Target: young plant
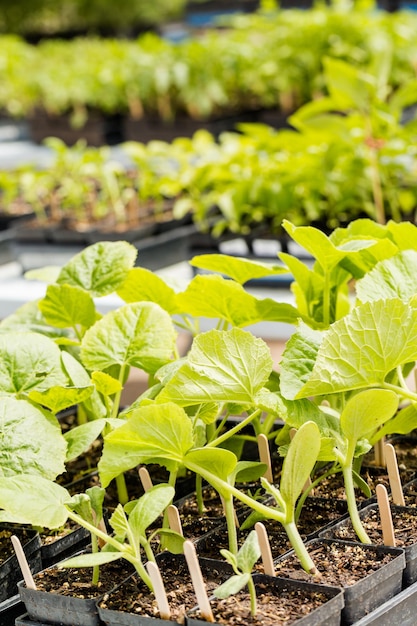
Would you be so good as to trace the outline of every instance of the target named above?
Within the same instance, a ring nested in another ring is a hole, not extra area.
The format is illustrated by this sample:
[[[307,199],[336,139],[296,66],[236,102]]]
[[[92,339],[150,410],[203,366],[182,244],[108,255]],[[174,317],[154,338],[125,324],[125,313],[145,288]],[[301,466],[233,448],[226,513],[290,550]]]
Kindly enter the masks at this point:
[[[92,567],[96,581],[99,566],[122,558],[131,563],[142,580],[152,590],[153,586],[143,563],[142,549],[145,553],[147,560],[156,561],[151,544],[153,536],[162,532],[171,537],[170,551],[181,551],[183,538],[172,531],[159,529],[148,535],[148,529],[160,516],[172,500],[174,493],[173,487],[163,484],[157,485],[147,492],[130,508],[128,517],[120,504],[116,509],[108,521],[115,534],[108,534],[106,530],[100,528],[102,498],[104,490],[100,488],[94,488],[86,494],[78,494],[72,497],[66,489],[51,481],[31,475],[21,474],[13,477],[0,479],[0,520],[9,522],[28,524],[52,529],[61,527],[69,519],[90,532],[93,540],[93,552],[74,557],[60,564],[60,567]],[[102,544],[102,549],[98,551],[98,542]]]
[[[252,578],[252,571],[255,564],[261,556],[261,552],[256,531],[252,530],[249,534],[236,555],[227,550],[223,549],[220,551],[222,555],[232,567],[235,573],[225,582],[214,591],[214,596],[221,599],[226,598],[239,592],[247,585],[250,596],[251,614],[254,618],[257,613],[257,602],[255,585]]]

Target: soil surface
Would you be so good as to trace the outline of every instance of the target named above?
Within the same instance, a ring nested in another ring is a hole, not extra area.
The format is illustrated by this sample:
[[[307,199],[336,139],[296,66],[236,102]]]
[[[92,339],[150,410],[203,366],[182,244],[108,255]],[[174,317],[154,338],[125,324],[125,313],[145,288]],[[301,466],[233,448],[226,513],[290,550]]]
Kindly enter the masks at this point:
[[[397,508],[392,506],[391,510],[396,543],[396,547],[404,547],[412,545],[417,542],[417,512],[414,508],[410,511],[402,507]],[[379,545],[383,545],[383,541],[380,516],[377,507],[365,513],[365,517],[361,517],[363,525],[372,543]],[[350,519],[346,519],[339,528],[329,528],[324,536],[338,539],[358,541]]]
[[[259,587],[257,595],[258,605],[258,614],[256,618],[251,618],[249,595],[245,590],[234,596],[225,600],[217,600],[212,596],[213,592],[230,575],[213,565],[208,571],[202,563],[203,577],[217,623],[224,623],[241,626],[245,624],[268,626],[288,626],[301,617],[307,614],[328,600],[327,596],[319,590],[313,593],[305,590],[293,590],[286,587],[278,592],[271,592],[266,588]],[[160,567],[171,612],[171,619],[183,624],[186,613],[195,609],[197,602],[185,562],[175,563],[171,566],[165,563]],[[105,594],[100,603],[101,608],[117,611],[129,612],[158,618],[159,612],[155,599],[134,574],[111,594]],[[193,612],[193,617],[201,618],[198,612]]]
[[[319,572],[319,576],[313,576],[303,570],[297,557],[292,554],[284,557],[276,565],[276,574],[283,577],[312,582],[319,582],[325,585],[346,587],[351,586],[371,573],[379,569],[384,565],[390,562],[397,555],[381,553],[371,546],[345,544],[334,542],[318,542],[306,547]]]

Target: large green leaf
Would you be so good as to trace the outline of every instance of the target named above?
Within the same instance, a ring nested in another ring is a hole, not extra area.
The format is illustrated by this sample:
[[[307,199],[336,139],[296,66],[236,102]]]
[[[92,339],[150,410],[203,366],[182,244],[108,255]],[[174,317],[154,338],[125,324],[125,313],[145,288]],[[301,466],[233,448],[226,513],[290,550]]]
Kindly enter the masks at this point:
[[[255,261],[244,258],[236,257],[224,254],[206,254],[196,256],[191,259],[190,264],[195,267],[220,273],[231,278],[242,285],[250,280],[287,273],[287,269],[284,267],[265,262]]]
[[[165,484],[161,484],[153,487],[139,498],[135,506],[132,510],[129,516],[129,524],[137,540],[146,538],[146,531],[151,524],[161,515],[172,501],[175,494],[175,490],[172,486]]]
[[[14,477],[0,478],[0,508],[13,517],[16,522],[40,527],[53,528],[58,528],[64,525],[68,517],[68,510],[63,504],[71,499],[68,491],[59,485],[44,478],[23,473]]]
[[[66,372],[74,386],[81,388],[86,388],[90,386],[91,382],[90,376],[80,362],[67,352],[61,352],[61,359]],[[82,405],[83,411],[87,414],[88,419],[92,420],[106,417],[107,413],[106,405],[97,390],[95,388],[90,396],[82,401]]]
[[[24,472],[54,479],[65,470],[64,464],[67,446],[59,425],[55,417],[47,411],[39,408],[25,400],[19,400],[9,396],[0,397],[0,422],[1,426],[0,453],[0,474],[7,476]]]
[[[297,320],[297,311],[289,303],[280,303],[268,298],[261,300],[246,292],[242,286],[236,282],[217,275],[197,275],[190,282],[186,290],[178,295],[178,303],[182,312],[191,315],[226,320],[231,326],[243,327],[266,320],[293,323]]]
[[[237,463],[237,458],[235,454],[227,449],[206,447],[195,449],[188,451],[184,459],[184,464],[194,472],[199,473],[209,482],[213,485],[212,477],[220,478],[222,481],[227,482],[229,477],[235,470]],[[226,489],[225,495],[228,494]]]
[[[413,250],[406,250],[389,259],[380,262],[356,284],[356,290],[358,298],[361,302],[367,302],[373,300],[393,298],[397,297],[407,302],[411,298],[417,294],[417,251]]]
[[[169,469],[173,469],[183,462],[184,455],[194,444],[191,420],[181,408],[172,403],[157,405],[153,403],[130,412],[128,421],[105,437],[103,453],[99,463],[99,471],[102,484],[105,488],[111,480],[122,472],[137,466],[141,463],[158,463],[165,466]]]
[[[39,307],[46,321],[53,326],[60,328],[74,328],[80,325],[84,328],[88,328],[96,322],[97,316],[94,301],[89,293],[79,287],[63,284],[48,285],[45,297],[39,303]]]
[[[313,422],[305,422],[296,433],[288,449],[287,455],[284,460],[280,485],[281,494],[288,506],[289,510],[293,508],[303,488],[313,469],[320,451],[320,434],[318,426]]]
[[[100,297],[116,291],[126,278],[126,274],[134,265],[137,254],[136,248],[127,242],[123,241],[112,242],[104,241],[92,245],[77,254],[62,268],[57,281],[60,284],[66,284],[80,287],[90,292],[93,297]]]
[[[128,273],[124,282],[117,290],[118,295],[127,303],[146,301],[154,302],[160,306],[171,315],[180,312],[177,302],[177,296],[175,291],[159,276],[150,270],[143,268],[134,268]]]
[[[363,391],[355,395],[349,399],[340,416],[340,423],[343,433],[349,441],[355,442],[361,438],[372,435],[377,428],[389,420],[394,414],[398,408],[399,398],[392,390],[373,389]]]
[[[169,314],[156,304],[149,302],[142,302],[125,305],[107,314],[85,333],[81,346],[81,360],[89,370],[109,370],[113,365],[121,366],[126,365],[136,367],[150,373],[154,373],[163,365],[172,359],[175,348],[176,334]]]
[[[398,299],[390,299],[369,302],[355,308],[349,315],[333,324],[324,336],[311,377],[297,394],[299,398],[365,388],[382,385],[389,372],[398,366],[415,361],[417,357],[417,310]]]
[[[323,232],[316,228],[310,226],[306,227],[297,227],[287,220],[283,220],[283,225],[285,229],[292,238],[315,258],[325,272],[329,271],[335,267],[346,256],[346,252],[338,249]]]
[[[80,388],[56,386],[50,387],[49,389],[42,391],[34,390],[29,392],[28,397],[31,401],[35,402],[40,405],[46,407],[55,414],[67,408],[72,407],[89,399],[94,390],[94,385],[89,385],[91,386]]]
[[[211,330],[196,337],[185,362],[168,382],[157,398],[158,402],[173,401],[183,406],[208,402],[232,402],[252,406],[256,401],[256,395],[267,383],[273,364],[269,348],[264,341],[241,329],[235,328],[228,331]]]
[[[297,394],[309,378],[314,367],[318,352],[323,336],[323,332],[313,330],[301,322],[298,329],[287,341],[280,365],[280,390],[285,399],[294,399]]]
[[[68,381],[61,365],[61,354],[59,349],[52,340],[40,334],[31,332],[10,332],[6,334],[0,334],[0,390],[9,394],[15,394],[24,393],[34,389],[42,390],[55,385],[65,385]]]

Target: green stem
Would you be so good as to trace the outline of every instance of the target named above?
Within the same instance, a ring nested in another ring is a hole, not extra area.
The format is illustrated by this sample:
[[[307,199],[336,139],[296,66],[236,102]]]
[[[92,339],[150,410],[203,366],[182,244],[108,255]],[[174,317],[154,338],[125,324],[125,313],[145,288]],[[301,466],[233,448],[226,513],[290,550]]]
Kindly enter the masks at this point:
[[[82,527],[86,528],[92,535],[102,539],[105,543],[110,545],[116,549],[121,555],[121,557],[133,564],[139,576],[151,591],[153,591],[153,586],[150,578],[140,559],[139,559],[129,551],[134,547],[124,545],[103,531],[95,527],[73,511],[68,508],[68,517]]]
[[[201,474],[204,479],[208,481],[224,498],[232,497],[240,501],[259,513],[265,518],[275,520],[282,524],[297,555],[304,570],[308,572],[316,571],[315,567],[299,534],[294,522],[288,522],[286,513],[264,504],[254,499],[250,496],[232,486],[214,474],[194,463],[188,462],[186,466],[197,474]]]
[[[324,277],[323,300],[323,323],[326,328],[330,325],[330,274],[328,270],[324,272]]]
[[[119,375],[118,379],[121,385],[121,389],[115,394],[113,402],[113,405],[111,417],[113,418],[117,418],[119,412],[121,396],[123,389],[124,379],[126,368],[126,364],[123,364],[120,369]]]
[[[302,493],[297,503],[295,514],[295,520],[298,521],[301,513],[302,508],[306,499],[313,489],[318,485],[325,479],[330,476],[341,471],[334,464],[328,471],[321,475],[313,481],[309,487]]]
[[[247,584],[250,597],[251,615],[255,618],[257,614],[257,602],[255,585],[252,576],[249,579]]]
[[[255,411],[235,426],[220,436],[206,444],[208,448],[209,447],[217,447],[229,438],[237,433],[241,430],[248,424],[258,415],[261,413],[261,409],[256,409]]]
[[[350,461],[349,465],[343,466],[343,473],[346,497],[347,498],[348,510],[352,524],[352,525],[357,536],[362,543],[372,543],[366,532],[361,521],[358,510],[354,489],[354,484],[352,470],[352,464]]]
[[[129,500],[129,499],[126,482],[124,474],[123,473],[119,475],[118,475],[115,480],[116,482],[118,497],[120,504],[125,505]]]
[[[228,534],[229,549],[232,554],[237,555],[238,549],[237,536],[235,516],[235,511],[233,501],[233,497],[232,496],[228,497],[223,497],[223,502],[226,519]]]
[[[203,516],[204,510],[203,490],[202,483],[202,478],[200,474],[196,474],[196,498],[198,509],[199,514]]]
[[[317,569],[309,554],[305,545],[299,533],[296,525],[294,521],[290,521],[290,522],[283,524],[285,530],[292,546],[302,566],[305,571],[311,574],[317,574]]]
[[[94,566],[93,567],[92,584],[96,586],[98,584],[100,571],[98,565]],[[91,539],[92,553],[96,553],[99,551],[97,538],[95,534],[91,534]]]
[[[400,386],[384,382],[383,384],[383,388],[391,390],[398,394],[400,397],[410,399],[413,403],[417,403],[417,394],[412,392],[408,388],[404,388]]]

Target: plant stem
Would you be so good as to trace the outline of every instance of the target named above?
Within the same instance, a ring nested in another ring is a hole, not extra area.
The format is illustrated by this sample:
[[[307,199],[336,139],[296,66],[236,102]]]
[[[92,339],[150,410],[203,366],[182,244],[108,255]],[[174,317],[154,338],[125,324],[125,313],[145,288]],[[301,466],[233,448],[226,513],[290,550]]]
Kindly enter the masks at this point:
[[[102,539],[105,543],[110,545],[116,549],[116,551],[120,553],[121,557],[133,564],[139,576],[151,591],[153,591],[153,587],[152,582],[141,560],[128,551],[131,546],[128,547],[121,543],[105,532],[96,527],[85,520],[79,515],[68,508],[68,517],[82,527],[86,528],[92,535]]]
[[[232,554],[237,555],[238,549],[237,537],[235,515],[235,511],[233,501],[233,496],[229,496],[227,497],[223,497],[224,508],[226,519],[228,534],[229,549]]]
[[[119,502],[123,505],[127,503],[129,499],[126,483],[125,477],[123,473],[116,477],[116,482],[118,497]]]
[[[256,409],[256,410],[235,426],[220,436],[206,444],[208,448],[209,447],[218,447],[222,443],[232,436],[237,433],[253,420],[255,417],[261,413],[261,409]]]
[[[290,521],[290,522],[283,524],[285,530],[293,548],[299,560],[301,565],[305,571],[309,573],[314,575],[318,573],[318,571],[308,552],[304,543],[299,533],[296,525],[294,521]]]
[[[344,480],[345,490],[350,518],[355,532],[359,539],[363,543],[372,543],[366,532],[361,521],[359,514],[354,490],[354,486],[352,470],[352,463],[350,462],[342,468]]]
[[[93,568],[92,584],[97,585],[99,581],[99,572],[100,574],[99,566],[95,565]],[[97,537],[95,534],[91,534],[92,553],[97,553],[98,551],[98,544]]]
[[[204,511],[204,503],[202,491],[203,490],[202,485],[202,478],[200,474],[196,474],[196,499],[198,507],[198,511],[200,515],[203,515]]]
[[[412,391],[407,388],[408,387],[404,388],[401,386],[395,385],[390,383],[384,382],[382,386],[383,386],[384,389],[388,389],[393,391],[399,395],[400,397],[410,399],[413,403],[417,403],[417,393],[412,392]]]
[[[250,598],[251,613],[252,617],[255,617],[257,613],[257,602],[255,585],[252,576],[250,576],[250,577],[247,584],[249,592]]]
[[[325,479],[330,476],[340,471],[334,464],[328,471],[321,475],[311,483],[311,485],[304,491],[302,493],[297,503],[295,514],[295,520],[298,521],[302,508],[307,497],[316,486]]]

